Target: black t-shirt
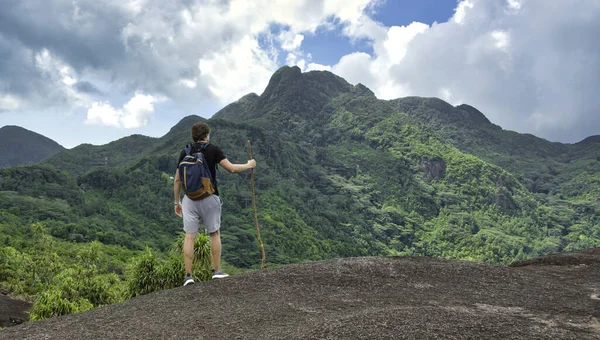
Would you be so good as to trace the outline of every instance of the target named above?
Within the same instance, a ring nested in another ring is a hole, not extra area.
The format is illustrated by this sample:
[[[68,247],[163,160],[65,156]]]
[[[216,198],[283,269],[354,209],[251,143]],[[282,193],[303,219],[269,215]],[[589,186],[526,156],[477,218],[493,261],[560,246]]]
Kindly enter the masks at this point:
[[[218,196],[217,180],[216,175],[216,170],[218,163],[222,160],[226,158],[221,149],[217,146],[213,144],[209,144],[204,151],[204,155],[211,173],[213,179],[213,183],[215,191],[214,194]],[[185,149],[181,151],[177,164],[181,162],[186,155]],[[200,148],[200,143],[195,143],[192,149],[191,153],[197,152]]]

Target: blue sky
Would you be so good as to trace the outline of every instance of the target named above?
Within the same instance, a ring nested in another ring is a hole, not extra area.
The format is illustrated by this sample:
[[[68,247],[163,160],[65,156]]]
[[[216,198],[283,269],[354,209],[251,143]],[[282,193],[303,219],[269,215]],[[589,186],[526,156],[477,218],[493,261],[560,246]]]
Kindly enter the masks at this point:
[[[307,34],[304,39],[302,45],[304,50],[309,51],[314,62],[325,65],[331,65],[337,63],[342,56],[358,51],[369,53],[372,53],[372,45],[365,39],[360,39],[354,42],[348,37],[342,35],[340,28],[334,30],[322,29],[318,30],[315,35]],[[283,64],[285,62],[285,58],[281,58]]]
[[[417,1],[403,0],[397,0],[393,1],[388,1],[378,9],[373,18],[387,26],[395,26],[407,25],[415,21],[429,24],[445,22],[452,16],[457,5],[457,0],[421,0]]]
[[[370,17],[388,27],[395,26],[403,26],[408,25],[414,21],[421,22],[431,25],[435,22],[446,22],[453,14],[457,4],[457,0],[421,0],[417,1],[403,0],[389,0],[374,7],[375,13]],[[354,52],[359,51],[371,54],[373,53],[372,45],[365,39],[361,39],[356,42],[351,41],[351,39],[342,35],[340,27],[334,30],[319,29],[316,35],[306,35],[302,44],[303,49],[310,52],[314,62],[325,65],[332,65],[338,62],[341,57]]]
[[[4,4],[0,18],[0,125],[18,125],[49,137],[68,148],[84,143],[103,144],[133,134],[161,137],[183,117],[194,114],[209,118],[221,108],[250,92],[262,93],[272,73],[284,65],[297,65],[305,72],[312,70],[329,70],[353,83],[364,83],[382,100],[412,95],[438,97],[454,105],[465,103],[476,107],[494,123],[506,129],[533,134],[552,141],[572,143],[600,133],[600,120],[597,110],[600,100],[596,93],[600,86],[600,49],[593,32],[600,32],[600,5],[591,1],[553,2],[551,7],[543,0],[282,0],[275,4],[268,0],[174,1],[167,6],[160,0],[125,0],[97,6],[95,0],[61,1],[12,0]],[[62,15],[48,17],[50,12]]]

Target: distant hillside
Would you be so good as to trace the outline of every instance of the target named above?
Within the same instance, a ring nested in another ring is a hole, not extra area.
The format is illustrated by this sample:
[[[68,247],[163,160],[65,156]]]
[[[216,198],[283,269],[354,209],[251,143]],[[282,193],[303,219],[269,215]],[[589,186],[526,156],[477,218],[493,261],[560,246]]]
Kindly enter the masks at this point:
[[[152,149],[157,139],[137,134],[122,138],[104,145],[99,146],[88,144],[81,144],[71,149],[56,154],[46,159],[44,163],[50,164],[61,170],[65,170],[74,175],[81,175],[98,168],[122,166],[139,158],[141,154],[147,152]]]
[[[43,160],[65,149],[65,148],[54,141],[42,135],[26,129],[16,126],[7,125],[0,128],[0,168],[29,165],[38,163]]]

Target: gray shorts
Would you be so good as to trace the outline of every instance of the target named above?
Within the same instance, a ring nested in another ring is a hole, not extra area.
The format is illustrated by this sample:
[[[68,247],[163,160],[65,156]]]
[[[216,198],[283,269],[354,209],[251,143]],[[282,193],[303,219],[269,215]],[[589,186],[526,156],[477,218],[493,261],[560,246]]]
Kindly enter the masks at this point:
[[[221,217],[221,212],[222,200],[216,195],[212,195],[203,199],[194,201],[185,196],[182,202],[182,206],[184,229],[185,233],[197,233],[200,223],[203,222],[207,231],[210,233],[214,233],[220,229]]]

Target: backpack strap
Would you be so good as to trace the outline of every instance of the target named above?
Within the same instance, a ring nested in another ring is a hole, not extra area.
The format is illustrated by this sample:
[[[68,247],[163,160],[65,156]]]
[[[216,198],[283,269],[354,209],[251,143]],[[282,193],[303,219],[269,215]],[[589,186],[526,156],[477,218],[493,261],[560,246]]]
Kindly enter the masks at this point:
[[[210,143],[206,142],[201,142],[203,143],[199,143],[199,149],[197,149],[201,152],[204,152]]]
[[[204,152],[210,144],[209,142],[202,142],[201,143],[197,143],[195,144],[199,147],[198,148],[196,152]],[[211,173],[210,179],[213,184],[214,187],[215,183],[214,185],[214,179]],[[218,171],[218,166],[217,167],[216,165],[215,170]]]
[[[192,146],[191,144],[187,144],[184,149],[186,153],[187,156],[190,156],[191,154]]]
[[[185,144],[187,145],[183,148],[187,156],[190,156],[198,152],[204,152],[210,143],[206,142],[198,143],[193,142],[195,143]]]

